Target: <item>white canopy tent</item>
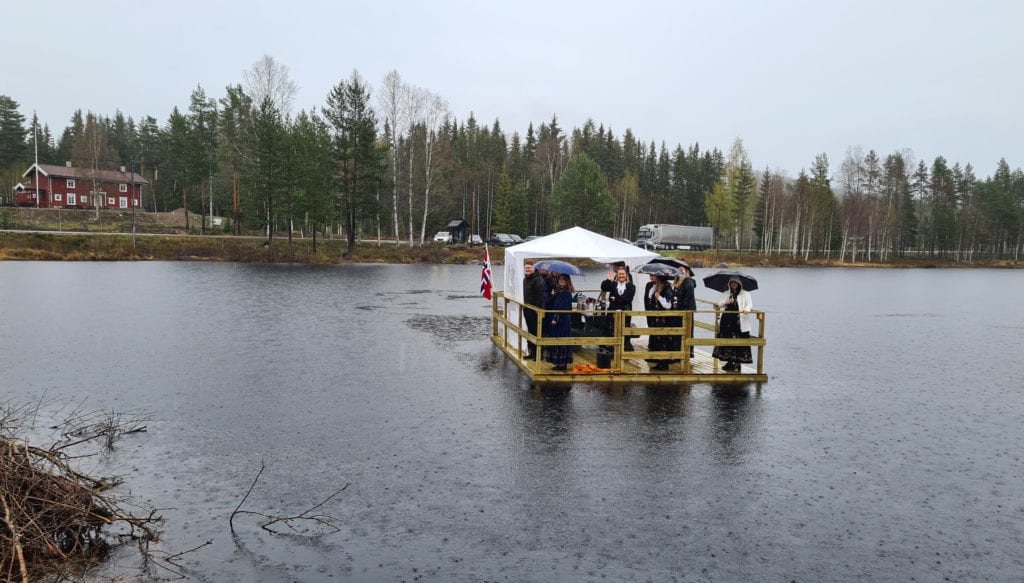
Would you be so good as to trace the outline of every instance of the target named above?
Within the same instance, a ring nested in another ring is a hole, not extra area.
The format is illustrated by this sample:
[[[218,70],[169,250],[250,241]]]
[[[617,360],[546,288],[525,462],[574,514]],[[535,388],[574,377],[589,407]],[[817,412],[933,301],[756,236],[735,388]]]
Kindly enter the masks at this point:
[[[601,235],[580,227],[575,227],[506,248],[504,263],[504,295],[523,302],[524,262],[529,259],[558,258],[562,259],[587,258],[600,263],[624,262],[630,270],[635,266],[644,264],[660,255],[626,243]],[[634,310],[643,310],[643,291],[645,282],[637,281],[637,292],[634,299]],[[512,322],[518,322],[518,305],[509,304],[508,319]],[[592,284],[585,282],[586,287],[598,288],[600,284],[599,279]],[[577,280],[576,287],[584,287]]]

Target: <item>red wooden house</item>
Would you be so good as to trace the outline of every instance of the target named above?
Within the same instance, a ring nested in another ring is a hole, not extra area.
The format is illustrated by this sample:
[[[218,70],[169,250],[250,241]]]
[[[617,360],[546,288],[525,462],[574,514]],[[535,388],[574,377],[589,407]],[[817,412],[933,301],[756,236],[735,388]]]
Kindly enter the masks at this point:
[[[17,190],[16,205],[25,207],[90,209],[101,208],[129,209],[133,207],[141,210],[141,190],[148,182],[137,173],[127,172],[123,166],[119,171],[74,168],[69,161],[65,166],[45,164],[33,164],[22,176],[28,180]]]

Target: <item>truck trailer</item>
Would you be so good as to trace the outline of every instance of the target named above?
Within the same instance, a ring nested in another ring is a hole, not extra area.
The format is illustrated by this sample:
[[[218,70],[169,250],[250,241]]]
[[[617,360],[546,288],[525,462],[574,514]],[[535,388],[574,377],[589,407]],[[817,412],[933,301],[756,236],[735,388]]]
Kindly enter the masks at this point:
[[[637,234],[635,245],[649,249],[663,250],[670,249],[681,249],[704,250],[711,248],[714,244],[714,236],[713,229],[709,227],[661,224],[651,224],[641,226]]]

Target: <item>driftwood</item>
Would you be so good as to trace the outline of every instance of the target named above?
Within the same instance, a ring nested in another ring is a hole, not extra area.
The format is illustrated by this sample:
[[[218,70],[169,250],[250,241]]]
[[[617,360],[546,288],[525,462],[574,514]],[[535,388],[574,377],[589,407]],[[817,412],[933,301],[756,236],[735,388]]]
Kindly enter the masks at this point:
[[[37,579],[60,580],[72,578],[108,555],[114,545],[135,542],[145,556],[149,543],[158,539],[157,525],[163,520],[153,512],[141,517],[125,510],[120,500],[109,491],[120,481],[91,476],[76,468],[78,446],[87,442],[99,443],[109,450],[123,435],[145,431],[145,417],[102,412],[84,413],[78,408],[52,429],[59,433],[54,443],[45,447],[32,446],[27,440],[14,437],[22,430],[35,427],[40,409],[47,406],[42,397],[37,403],[17,406],[0,402],[0,580],[26,582]]]
[[[265,464],[261,459],[261,466],[249,488],[229,518],[229,525],[232,534],[237,536],[234,524],[234,520],[237,515],[254,515],[266,519],[260,525],[262,529],[274,533],[280,533],[274,527],[279,524],[283,524],[295,533],[297,523],[305,523],[310,524],[321,529],[321,532],[335,532],[339,530],[333,517],[311,513],[322,506],[348,488],[349,484],[346,484],[315,505],[297,515],[289,516],[279,516],[253,511],[240,509],[255,488],[265,468]]]
[[[142,516],[125,510],[126,502],[110,492],[121,481],[91,476],[77,468],[83,444],[99,445],[110,451],[124,435],[146,431],[147,416],[106,412],[83,412],[80,406],[49,429],[54,431],[54,443],[41,448],[15,436],[28,427],[35,429],[40,409],[45,405],[42,399],[38,403],[16,406],[0,401],[0,581],[26,583],[37,580],[58,581],[75,579],[106,558],[116,545],[136,543],[145,565],[158,567],[182,578],[188,578],[175,561],[214,543],[210,540],[184,551],[173,553],[150,548],[150,543],[160,540],[159,526],[164,519],[154,511]],[[346,484],[315,505],[297,515],[281,516],[241,509],[261,478],[265,465],[261,462],[259,472],[228,520],[237,544],[234,520],[238,515],[262,516],[261,529],[278,534],[283,526],[295,533],[305,525],[321,533],[338,531],[334,517],[313,513],[348,488]]]
[[[79,572],[108,555],[113,538],[136,541],[142,549],[159,537],[155,527],[162,519],[151,512],[148,516],[136,516],[123,510],[115,499],[105,492],[117,483],[82,474],[71,466],[61,450],[39,448],[4,437],[0,437],[0,566],[0,580],[26,582],[41,575]],[[122,532],[112,538],[106,531],[117,524]]]

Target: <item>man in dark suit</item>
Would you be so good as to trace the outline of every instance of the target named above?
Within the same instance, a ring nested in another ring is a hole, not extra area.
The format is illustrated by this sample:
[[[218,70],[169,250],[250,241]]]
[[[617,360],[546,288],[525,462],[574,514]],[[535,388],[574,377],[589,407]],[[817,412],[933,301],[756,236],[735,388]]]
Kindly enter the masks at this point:
[[[535,270],[531,262],[526,262],[524,266],[525,276],[523,282],[524,303],[528,306],[545,307],[547,286],[544,276]],[[524,306],[524,319],[528,330],[531,335],[537,335],[537,311]],[[536,347],[534,343],[528,340],[528,351],[524,359],[536,359]]]

